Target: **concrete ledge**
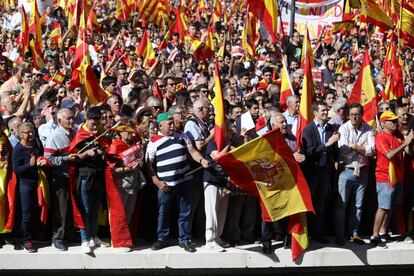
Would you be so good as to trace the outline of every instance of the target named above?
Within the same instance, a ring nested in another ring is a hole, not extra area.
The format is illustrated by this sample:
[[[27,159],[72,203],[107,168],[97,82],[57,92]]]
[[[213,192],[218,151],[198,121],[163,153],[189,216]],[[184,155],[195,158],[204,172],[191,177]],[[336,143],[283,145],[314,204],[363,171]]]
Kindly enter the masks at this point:
[[[268,255],[262,253],[261,245],[254,244],[242,246],[235,248],[229,248],[226,252],[218,253],[213,253],[202,247],[197,247],[197,252],[192,254],[186,252],[177,246],[173,246],[157,251],[152,251],[148,246],[136,248],[133,252],[121,253],[112,248],[97,248],[92,255],[82,254],[79,246],[71,246],[67,252],[61,252],[47,245],[40,248],[38,253],[28,253],[21,250],[14,250],[12,245],[5,245],[0,251],[0,270],[104,270],[165,269],[169,268],[176,269],[237,269],[250,268],[254,269],[267,268],[293,268],[340,267],[377,266],[414,265],[414,245],[401,242],[388,243],[388,248],[373,248],[368,244],[363,246],[347,243],[345,247],[336,247],[332,244],[328,246],[315,243],[306,251],[302,258],[295,263],[291,259],[291,251],[282,248],[280,243],[274,244],[274,254]]]

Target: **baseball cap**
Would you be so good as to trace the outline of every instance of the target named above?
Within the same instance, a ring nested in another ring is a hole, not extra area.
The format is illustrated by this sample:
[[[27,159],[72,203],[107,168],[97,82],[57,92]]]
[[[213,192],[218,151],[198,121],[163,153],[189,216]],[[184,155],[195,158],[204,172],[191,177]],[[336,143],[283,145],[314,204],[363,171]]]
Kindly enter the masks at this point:
[[[158,115],[156,120],[157,120],[158,123],[165,121],[171,120],[172,119],[169,112],[164,112]]]
[[[397,120],[399,118],[391,111],[387,110],[381,114],[380,119],[381,122]]]

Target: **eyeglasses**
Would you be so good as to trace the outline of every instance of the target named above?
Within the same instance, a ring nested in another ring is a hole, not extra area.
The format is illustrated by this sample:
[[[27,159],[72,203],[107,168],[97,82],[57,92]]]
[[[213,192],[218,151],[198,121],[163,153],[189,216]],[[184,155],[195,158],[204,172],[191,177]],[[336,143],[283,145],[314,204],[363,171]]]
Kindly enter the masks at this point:
[[[153,109],[160,110],[164,107],[161,106],[152,106]]]
[[[402,106],[406,107],[411,105],[408,103],[404,103],[403,102]]]
[[[167,83],[167,86],[175,86],[177,84],[173,83]]]
[[[345,80],[343,79],[337,79],[338,82],[343,82]]]
[[[182,111],[180,112],[174,112],[173,114],[184,116],[186,115],[186,112]]]

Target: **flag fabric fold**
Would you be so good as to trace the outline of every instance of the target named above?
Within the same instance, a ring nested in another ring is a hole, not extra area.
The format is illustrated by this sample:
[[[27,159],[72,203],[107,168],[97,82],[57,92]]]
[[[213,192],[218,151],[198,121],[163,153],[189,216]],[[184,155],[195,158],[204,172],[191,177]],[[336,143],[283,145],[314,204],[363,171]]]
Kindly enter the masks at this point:
[[[293,215],[310,211],[314,212],[308,185],[298,164],[295,160],[291,150],[285,141],[279,130],[274,130],[243,145],[220,157],[216,161],[230,177],[232,183],[238,186],[248,193],[259,198],[262,212],[262,219],[267,222],[274,221]],[[307,246],[305,241],[307,238],[306,227],[304,224],[305,216],[302,220],[296,220],[292,225],[291,232],[296,234],[291,237],[296,240],[292,242],[292,246],[301,245],[302,250],[294,248],[295,255],[292,254],[292,258],[297,259],[299,251],[303,251]]]
[[[215,128],[214,139],[216,143],[218,151],[220,151],[224,148],[226,139],[226,118],[224,108],[224,99],[221,87],[220,79],[217,61],[216,60],[216,65],[214,75],[215,92],[215,96],[212,102],[214,107],[215,117]]]

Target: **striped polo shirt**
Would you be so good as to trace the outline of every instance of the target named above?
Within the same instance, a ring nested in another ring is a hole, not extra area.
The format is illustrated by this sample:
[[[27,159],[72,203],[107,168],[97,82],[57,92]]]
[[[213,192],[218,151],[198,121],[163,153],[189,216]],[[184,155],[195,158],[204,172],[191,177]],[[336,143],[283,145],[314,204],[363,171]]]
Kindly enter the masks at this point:
[[[188,149],[193,147],[190,140],[184,133],[174,133],[174,136],[162,136],[149,143],[147,149],[147,158],[154,162],[158,179],[165,181],[168,186],[174,186],[192,179],[192,176],[184,176],[190,169],[188,154]]]

